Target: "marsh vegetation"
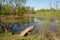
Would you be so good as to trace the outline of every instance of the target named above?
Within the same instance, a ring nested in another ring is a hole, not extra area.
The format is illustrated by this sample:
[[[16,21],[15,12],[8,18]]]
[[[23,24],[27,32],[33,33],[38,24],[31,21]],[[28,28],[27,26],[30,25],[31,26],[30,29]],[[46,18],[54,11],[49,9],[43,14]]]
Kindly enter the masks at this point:
[[[30,7],[30,6],[24,6],[27,1],[27,0],[14,0],[13,2],[12,0],[6,1],[6,0],[0,0],[0,40],[60,40],[60,9],[57,9],[57,6],[56,6],[56,8],[50,8],[50,9],[39,9],[39,10],[35,10],[34,7]],[[28,34],[27,36],[22,37],[20,35],[21,32],[27,28],[31,26],[33,26],[35,27],[33,31],[30,32],[30,34]],[[14,4],[13,4],[14,3]],[[56,4],[57,5],[57,4]]]

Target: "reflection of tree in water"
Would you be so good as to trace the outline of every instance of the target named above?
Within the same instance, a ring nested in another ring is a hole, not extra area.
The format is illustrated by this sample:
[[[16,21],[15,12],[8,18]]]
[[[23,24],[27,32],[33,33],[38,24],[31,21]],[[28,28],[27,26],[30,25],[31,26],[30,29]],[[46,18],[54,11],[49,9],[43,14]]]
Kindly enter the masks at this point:
[[[29,23],[29,18],[25,17],[21,17],[19,21],[21,23]]]
[[[13,22],[12,26],[13,25],[13,27],[11,27],[11,30],[12,30],[12,28],[14,28],[14,30],[16,32],[16,29],[17,31],[21,31],[20,29],[24,30],[25,28],[29,27],[29,26],[34,25],[36,29],[34,29],[34,31],[33,31],[34,33],[38,33],[38,32],[41,33],[42,32],[43,33],[44,29],[46,29],[47,28],[48,29],[48,28],[51,28],[51,30],[56,31],[57,29],[56,28],[59,28],[57,26],[59,26],[59,25],[57,25],[58,24],[58,21],[52,21],[50,22],[49,20],[41,20],[39,18],[19,17],[19,19],[16,18],[16,19],[14,19],[16,22]],[[18,28],[19,30],[17,30]],[[17,21],[16,20],[17,20]],[[13,24],[14,24],[14,25]],[[53,28],[52,28],[53,27]]]

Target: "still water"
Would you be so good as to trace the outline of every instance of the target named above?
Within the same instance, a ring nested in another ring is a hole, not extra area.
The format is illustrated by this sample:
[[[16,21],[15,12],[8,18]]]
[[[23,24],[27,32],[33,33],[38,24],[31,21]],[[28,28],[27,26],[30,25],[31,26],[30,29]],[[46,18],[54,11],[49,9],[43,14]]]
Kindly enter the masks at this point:
[[[15,23],[12,23],[10,26],[10,28],[13,34],[22,32],[23,30],[30,26],[34,26],[35,28],[32,32],[32,33],[36,33],[35,34],[40,32],[44,32],[42,31],[46,28],[50,28],[49,29],[55,32],[59,30],[60,29],[59,25],[60,27],[59,23],[60,25],[60,21],[56,19],[52,20],[53,21],[47,20],[41,20],[41,18],[33,17],[29,18],[27,19],[29,19],[28,22],[22,23],[23,22],[17,23],[19,22]],[[26,19],[26,21],[27,21],[27,20]]]

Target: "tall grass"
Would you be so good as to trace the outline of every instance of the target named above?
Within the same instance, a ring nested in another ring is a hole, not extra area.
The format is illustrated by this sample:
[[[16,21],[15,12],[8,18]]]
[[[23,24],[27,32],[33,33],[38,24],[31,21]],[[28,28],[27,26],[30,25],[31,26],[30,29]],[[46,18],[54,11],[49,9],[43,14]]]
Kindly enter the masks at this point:
[[[20,37],[20,34],[17,34],[13,35],[9,32],[7,32],[0,34],[0,40],[54,40],[58,39],[60,40],[59,37],[60,39],[59,35],[60,37],[60,35],[59,31],[60,33],[59,29],[58,32],[54,32],[50,30],[50,25],[47,23],[43,23],[44,25],[43,24],[44,28],[42,32],[40,32],[41,30],[40,31],[40,26],[37,28],[39,29],[38,32],[42,33],[37,35],[36,34],[34,35],[28,35],[25,37]],[[57,27],[60,26],[59,24]],[[57,36],[58,34],[59,36]],[[46,27],[47,26],[49,27]]]

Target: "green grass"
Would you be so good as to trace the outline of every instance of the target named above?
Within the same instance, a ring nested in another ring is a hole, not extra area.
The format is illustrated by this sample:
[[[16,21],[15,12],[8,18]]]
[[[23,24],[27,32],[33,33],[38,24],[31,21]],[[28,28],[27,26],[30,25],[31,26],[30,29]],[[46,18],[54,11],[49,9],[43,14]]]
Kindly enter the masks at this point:
[[[43,11],[39,11],[34,14],[26,14],[30,16],[30,17],[39,16],[45,16],[52,17],[50,16],[55,17],[60,17],[60,11],[44,11],[46,12]]]
[[[19,40],[54,40],[53,38],[49,38],[49,39],[47,37],[47,39],[43,37],[41,37],[37,35],[32,35],[34,36],[31,36],[19,38]]]
[[[29,35],[25,37],[20,37],[20,36],[16,34],[17,35],[11,35],[11,33],[9,32],[5,33],[0,34],[0,40],[55,40],[52,38],[44,38],[43,36],[35,35]]]
[[[0,33],[0,40],[7,40],[11,35],[11,33],[10,32],[6,32],[4,33]]]

